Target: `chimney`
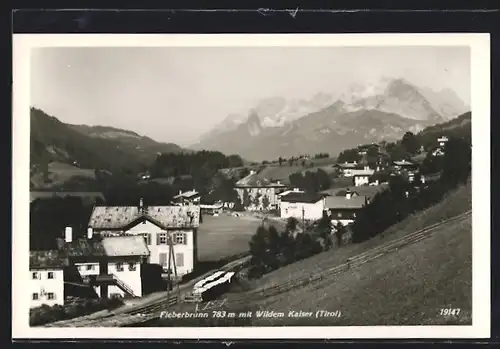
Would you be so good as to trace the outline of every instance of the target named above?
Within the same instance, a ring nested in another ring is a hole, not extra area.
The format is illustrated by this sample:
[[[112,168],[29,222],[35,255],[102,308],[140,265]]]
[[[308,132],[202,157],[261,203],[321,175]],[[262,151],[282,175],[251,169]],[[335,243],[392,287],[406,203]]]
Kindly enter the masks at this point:
[[[88,227],[87,232],[87,237],[88,239],[92,239],[93,235],[93,231],[92,227]]]
[[[352,197],[352,193],[349,188],[348,190],[347,188],[346,193],[345,195],[346,199],[350,199]]]
[[[72,242],[72,228],[70,227],[66,227],[65,230],[65,242],[70,243]]]
[[[182,194],[182,190],[179,190],[179,194],[177,195],[181,195]]]

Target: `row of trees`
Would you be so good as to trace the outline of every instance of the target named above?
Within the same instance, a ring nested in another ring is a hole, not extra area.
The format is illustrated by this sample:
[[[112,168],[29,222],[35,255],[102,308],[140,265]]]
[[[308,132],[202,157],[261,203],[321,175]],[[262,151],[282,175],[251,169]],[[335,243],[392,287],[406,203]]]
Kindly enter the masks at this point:
[[[304,174],[301,172],[297,172],[290,175],[289,178],[290,184],[294,187],[298,188],[311,193],[316,193],[330,188],[331,184],[331,179],[329,175],[322,169],[318,169],[317,171],[308,171]]]
[[[331,219],[325,214],[319,221],[312,225],[308,231],[304,231],[306,227],[302,227],[303,232],[296,232],[299,225],[298,219],[292,217],[288,219],[285,229],[280,234],[274,226],[266,227],[260,226],[250,240],[251,266],[249,272],[249,278],[258,278],[267,273],[289,264],[309,257],[332,248],[334,243],[332,239],[332,228]],[[339,247],[342,243],[342,237],[346,230],[340,223],[336,228],[334,236]]]

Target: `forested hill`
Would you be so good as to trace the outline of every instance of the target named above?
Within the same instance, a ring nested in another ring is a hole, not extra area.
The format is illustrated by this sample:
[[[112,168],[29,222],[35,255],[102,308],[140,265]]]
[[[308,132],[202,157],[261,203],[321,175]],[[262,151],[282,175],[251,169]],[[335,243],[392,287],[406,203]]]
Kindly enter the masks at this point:
[[[426,128],[417,134],[417,135],[424,144],[429,142],[440,136],[457,137],[471,141],[471,112],[469,111],[447,122],[439,124],[434,125]]]
[[[111,172],[129,172],[136,173],[144,170],[155,160],[158,153],[177,153],[184,150],[177,145],[170,143],[159,143],[147,137],[141,136],[133,132],[109,127],[97,126],[70,125],[62,122],[55,117],[48,115],[40,109],[31,108],[31,137],[30,141],[31,159],[31,165],[41,165],[53,162],[60,162],[77,165],[82,168],[107,170]]]

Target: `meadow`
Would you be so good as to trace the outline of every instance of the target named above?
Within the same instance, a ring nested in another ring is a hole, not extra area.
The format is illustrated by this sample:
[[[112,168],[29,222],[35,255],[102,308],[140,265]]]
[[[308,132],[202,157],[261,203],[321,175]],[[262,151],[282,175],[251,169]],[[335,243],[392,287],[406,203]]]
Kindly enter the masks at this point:
[[[216,217],[207,215],[203,215],[203,220],[198,231],[198,257],[201,262],[210,261],[215,261],[249,251],[249,242],[252,235],[255,234],[257,227],[263,222],[259,219],[251,216],[234,217],[229,215],[224,214]]]

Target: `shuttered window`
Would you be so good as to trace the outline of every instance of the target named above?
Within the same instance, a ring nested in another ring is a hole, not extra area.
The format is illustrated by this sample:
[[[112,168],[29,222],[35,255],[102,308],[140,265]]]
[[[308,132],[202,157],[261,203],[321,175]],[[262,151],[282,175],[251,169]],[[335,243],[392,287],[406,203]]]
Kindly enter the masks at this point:
[[[159,264],[162,266],[166,266],[167,264],[167,253],[160,253],[159,256]]]
[[[167,237],[167,233],[158,233],[157,236],[157,245],[166,245],[168,242]]]
[[[187,234],[185,233],[176,233],[175,236],[175,240],[174,240],[176,244],[188,245],[187,244]]]
[[[182,253],[176,253],[176,267],[183,267],[184,265],[184,254]]]

